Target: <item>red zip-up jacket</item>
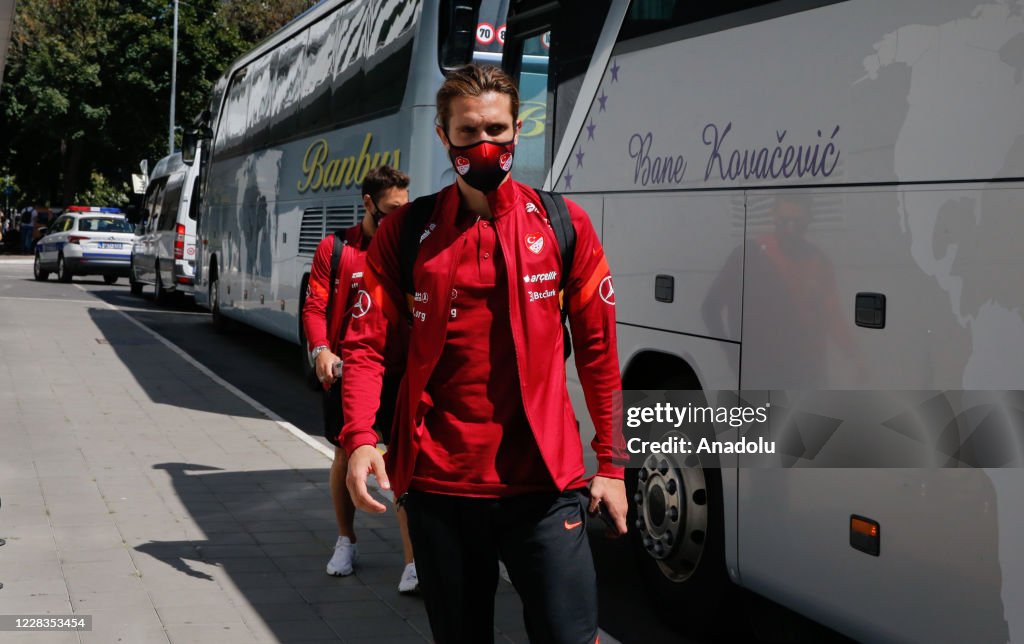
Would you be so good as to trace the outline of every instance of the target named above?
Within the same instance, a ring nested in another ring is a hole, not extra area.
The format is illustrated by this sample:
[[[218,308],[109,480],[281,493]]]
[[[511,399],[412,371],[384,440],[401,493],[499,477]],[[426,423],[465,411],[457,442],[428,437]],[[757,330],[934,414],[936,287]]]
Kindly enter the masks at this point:
[[[309,351],[318,346],[327,345],[333,353],[340,356],[342,340],[347,327],[346,323],[360,291],[368,243],[360,222],[344,231],[346,245],[343,249],[336,276],[336,285],[330,285],[331,263],[335,237],[332,233],[321,241],[315,253],[307,288],[307,293],[301,316]],[[331,313],[331,320],[327,320],[327,303],[333,287],[335,301]],[[324,384],[325,391],[330,386]]]
[[[455,222],[461,199],[456,185],[441,190],[420,242],[413,270],[415,293],[410,302],[402,291],[398,256],[402,226],[410,210],[407,205],[384,219],[369,248],[363,282],[371,305],[365,315],[352,319],[342,347],[344,366],[343,405],[346,421],[341,434],[342,444],[349,454],[362,445],[376,445],[377,436],[373,429],[384,367],[385,345],[400,338],[411,313],[405,374],[399,393],[392,439],[385,461],[393,491],[399,496],[407,492],[414,469],[425,418],[433,403],[425,389],[444,346],[455,269],[466,242]],[[558,289],[562,266],[557,241],[534,190],[510,179],[488,196],[491,212],[504,215],[494,221],[508,273],[511,324],[525,414],[552,480],[560,490],[584,475],[582,447],[575,416],[567,393]],[[577,237],[574,259],[565,294],[577,368],[596,433],[592,445],[598,457],[598,476],[622,479],[627,459],[621,429],[613,420],[613,393],[621,389],[616,343],[614,296],[607,260],[587,213],[566,199]]]

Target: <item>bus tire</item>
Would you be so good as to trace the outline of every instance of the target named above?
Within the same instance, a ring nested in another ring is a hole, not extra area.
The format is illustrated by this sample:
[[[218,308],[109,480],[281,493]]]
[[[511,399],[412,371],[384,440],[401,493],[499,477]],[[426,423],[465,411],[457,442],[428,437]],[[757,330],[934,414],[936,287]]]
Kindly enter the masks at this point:
[[[627,468],[625,480],[629,509],[627,517],[629,542],[650,599],[667,624],[685,630],[688,635],[708,634],[720,629],[729,594],[734,588],[728,578],[725,561],[724,509],[720,468],[704,468],[697,457],[667,454],[651,454],[642,462],[643,466]],[[685,389],[686,383],[669,381],[663,384],[662,389]]]
[[[301,355],[297,356],[297,360],[303,380],[311,390],[318,391],[322,389],[321,385],[315,371],[315,365],[311,359],[307,347],[307,342],[302,321],[302,314],[305,304],[308,287],[309,275],[307,274],[302,277],[300,292],[298,323],[299,352]]]
[[[209,293],[208,292],[211,315],[211,320],[216,330],[223,333],[229,331],[229,321],[223,314],[220,307],[219,278],[216,261],[215,259],[210,268]]]

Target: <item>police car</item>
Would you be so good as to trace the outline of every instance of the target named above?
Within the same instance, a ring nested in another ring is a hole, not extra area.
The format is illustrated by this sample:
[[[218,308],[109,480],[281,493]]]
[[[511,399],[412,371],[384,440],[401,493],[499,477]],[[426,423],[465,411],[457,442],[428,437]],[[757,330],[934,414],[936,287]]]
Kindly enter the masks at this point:
[[[106,284],[113,284],[118,278],[129,274],[133,239],[133,228],[118,208],[71,206],[49,227],[46,235],[39,239],[35,249],[34,272],[35,280],[45,281],[51,272],[55,272],[59,281],[68,283],[75,275],[102,275]]]

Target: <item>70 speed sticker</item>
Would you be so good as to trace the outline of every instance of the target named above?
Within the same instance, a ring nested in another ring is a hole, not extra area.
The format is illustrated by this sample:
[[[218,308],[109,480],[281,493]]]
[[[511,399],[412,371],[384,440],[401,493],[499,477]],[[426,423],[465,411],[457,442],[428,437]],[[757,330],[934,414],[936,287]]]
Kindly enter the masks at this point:
[[[476,32],[476,40],[483,45],[488,45],[495,39],[496,33],[495,27],[489,23],[483,22],[478,25]]]

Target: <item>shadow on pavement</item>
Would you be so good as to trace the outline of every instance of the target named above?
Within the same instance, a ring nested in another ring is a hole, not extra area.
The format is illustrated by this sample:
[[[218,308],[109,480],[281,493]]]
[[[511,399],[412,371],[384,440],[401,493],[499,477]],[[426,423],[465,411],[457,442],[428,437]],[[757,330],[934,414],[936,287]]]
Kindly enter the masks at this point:
[[[314,639],[347,641],[373,637],[376,642],[423,641],[430,635],[423,604],[419,597],[399,595],[396,588],[403,566],[400,536],[393,513],[379,516],[357,514],[359,554],[355,575],[331,578],[323,571],[334,545],[336,530],[326,485],[327,469],[228,472],[202,465],[166,462],[153,467],[167,471],[175,490],[205,538],[185,541],[149,542],[135,548],[188,577],[212,581],[227,578],[276,638],[283,642]],[[223,571],[210,570],[212,564]]]
[[[97,344],[110,346],[153,402],[218,414],[245,417],[263,417],[260,413],[237,397],[225,394],[221,387],[205,377],[197,377],[196,369],[154,337],[130,321],[120,312],[106,309],[92,308],[87,312],[102,335],[93,339]]]
[[[323,572],[334,542],[335,526],[326,485],[327,469],[229,472],[199,464],[163,463],[153,467],[166,471],[176,492],[204,537],[185,541],[149,542],[134,548],[180,574],[214,583],[221,574],[210,566],[218,567],[275,637],[283,642],[312,638],[354,640],[373,637],[375,642],[422,641],[429,638],[429,626],[421,599],[398,594],[396,586],[402,570],[401,541],[393,513],[377,516],[357,512],[359,558],[355,574],[344,578],[330,577]],[[694,642],[668,627],[649,606],[624,541],[606,541],[596,520],[589,530],[599,576],[602,629],[623,643]],[[520,602],[512,586],[501,582],[495,604],[496,642],[526,642]],[[730,627],[712,642],[750,641],[750,634]]]
[[[124,313],[161,335],[218,375],[310,435],[322,435],[321,399],[319,393],[309,389],[299,372],[298,366],[300,349],[294,344],[242,324],[233,324],[229,333],[216,332],[206,311],[196,306],[190,298],[170,309],[162,309],[150,300],[129,295],[127,291],[109,290],[90,290],[91,294],[112,305],[132,308]],[[146,333],[114,311],[96,309],[91,312],[97,325],[103,330],[119,355],[154,400],[160,402],[170,397],[171,403],[196,408],[192,394],[184,393],[182,401],[174,401],[175,392],[165,388],[161,391],[142,379],[149,376],[149,356],[131,346],[131,342],[160,343],[151,335]],[[204,378],[193,384],[197,387],[220,387]],[[168,353],[168,361],[178,360],[178,370],[193,368]],[[239,414],[254,415],[250,408]]]

